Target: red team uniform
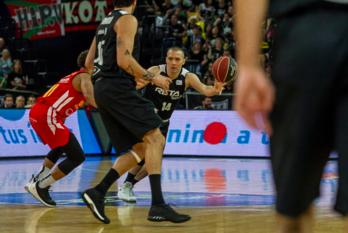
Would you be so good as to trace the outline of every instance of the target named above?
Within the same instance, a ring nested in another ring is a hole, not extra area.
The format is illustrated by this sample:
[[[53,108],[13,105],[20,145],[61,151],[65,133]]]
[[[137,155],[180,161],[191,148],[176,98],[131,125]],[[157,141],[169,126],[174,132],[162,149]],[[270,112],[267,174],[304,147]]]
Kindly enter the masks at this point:
[[[64,124],[62,120],[70,115],[80,108],[85,101],[84,95],[75,89],[72,84],[72,80],[78,73],[87,73],[81,70],[73,73],[63,78],[51,88],[41,97],[37,98],[37,102],[30,111],[29,116],[30,123],[44,144],[48,144],[51,149],[66,145],[69,140],[69,134],[72,133]]]

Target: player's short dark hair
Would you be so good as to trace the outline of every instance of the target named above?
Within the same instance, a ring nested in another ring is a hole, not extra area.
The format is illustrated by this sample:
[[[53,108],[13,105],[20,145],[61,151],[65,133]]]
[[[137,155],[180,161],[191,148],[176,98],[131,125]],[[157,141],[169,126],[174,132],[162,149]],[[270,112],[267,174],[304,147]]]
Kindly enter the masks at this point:
[[[12,94],[5,94],[4,99],[5,102],[7,98],[11,97],[13,101],[13,99],[14,99]]]
[[[113,6],[119,8],[128,7],[132,5],[130,4],[132,4],[134,0],[112,0]]]
[[[85,65],[85,61],[89,50],[84,50],[86,51],[81,52],[78,57],[77,59],[77,63],[80,68],[86,68]]]
[[[172,47],[167,50],[167,55],[170,50],[174,51],[178,51],[182,52],[183,56],[184,57],[185,57],[185,53],[183,49],[179,47],[175,46],[176,47]]]

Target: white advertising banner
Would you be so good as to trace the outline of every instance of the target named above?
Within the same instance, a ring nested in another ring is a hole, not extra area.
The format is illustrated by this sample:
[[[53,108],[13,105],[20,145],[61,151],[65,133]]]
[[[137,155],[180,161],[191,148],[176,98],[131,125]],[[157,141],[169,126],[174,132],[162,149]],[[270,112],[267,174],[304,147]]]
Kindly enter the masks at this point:
[[[40,139],[30,124],[28,115],[30,110],[18,110],[10,109],[12,110],[0,109],[0,157],[34,156],[39,156],[46,155],[50,150],[49,145],[43,145]],[[93,132],[84,111],[83,110],[74,113],[66,119],[65,125],[72,131],[86,153],[101,153],[100,149],[96,140]]]
[[[169,155],[198,155],[221,156],[258,156],[262,157],[269,156],[269,136],[264,132],[255,130],[248,126],[235,111],[195,111],[175,110],[171,118],[164,154]]]

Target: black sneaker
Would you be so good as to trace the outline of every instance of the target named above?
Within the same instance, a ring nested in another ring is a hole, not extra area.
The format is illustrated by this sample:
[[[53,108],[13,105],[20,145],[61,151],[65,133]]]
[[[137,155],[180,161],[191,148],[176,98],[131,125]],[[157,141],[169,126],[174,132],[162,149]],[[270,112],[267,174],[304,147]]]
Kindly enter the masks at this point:
[[[36,182],[29,185],[28,187],[28,191],[38,200],[43,204],[46,206],[50,207],[54,207],[56,206],[56,202],[53,200],[52,199],[49,194],[49,190],[51,186],[49,186],[45,188],[40,188],[39,186],[39,182],[41,181],[36,181]]]
[[[110,222],[109,218],[106,216],[105,215],[104,211],[105,205],[104,201],[105,199],[103,195],[99,192],[93,188],[86,190],[80,194],[84,202],[87,206],[92,212],[95,217],[99,220],[104,223],[109,224]]]
[[[157,222],[168,221],[175,223],[180,223],[185,222],[190,220],[192,218],[188,215],[185,215],[177,213],[175,210],[173,210],[169,204],[163,204],[161,205],[157,205],[151,206],[149,213],[148,220],[151,221]]]

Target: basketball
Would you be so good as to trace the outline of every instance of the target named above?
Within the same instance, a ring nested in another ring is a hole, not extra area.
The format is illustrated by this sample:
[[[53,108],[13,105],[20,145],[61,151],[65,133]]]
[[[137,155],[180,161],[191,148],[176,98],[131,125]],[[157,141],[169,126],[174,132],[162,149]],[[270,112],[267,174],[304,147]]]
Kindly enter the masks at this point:
[[[222,82],[227,82],[225,83],[232,81],[236,79],[238,74],[238,69],[236,61],[232,58],[226,56],[218,58],[215,62],[214,62],[212,70],[214,76],[217,81]]]

